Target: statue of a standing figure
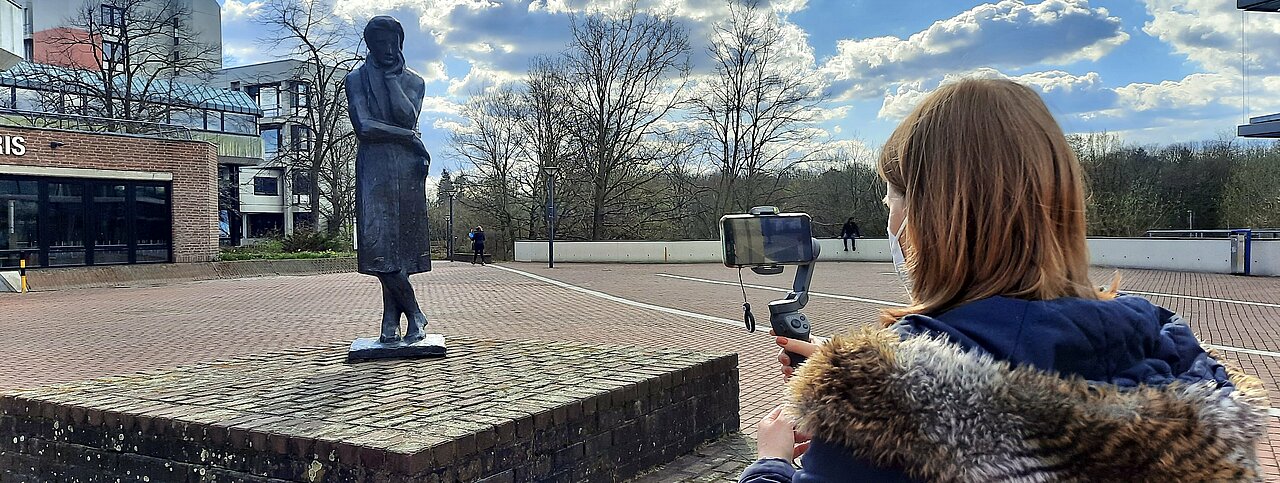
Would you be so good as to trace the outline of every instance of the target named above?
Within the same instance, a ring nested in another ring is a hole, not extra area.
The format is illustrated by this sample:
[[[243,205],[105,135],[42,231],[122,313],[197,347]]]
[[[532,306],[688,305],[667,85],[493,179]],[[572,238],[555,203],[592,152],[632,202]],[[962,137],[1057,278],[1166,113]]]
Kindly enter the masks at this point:
[[[356,195],[358,272],[379,277],[383,298],[381,333],[379,339],[360,339],[353,343],[349,356],[354,359],[430,355],[444,355],[443,336],[426,336],[427,319],[418,303],[408,275],[431,271],[425,180],[431,159],[416,128],[426,87],[423,79],[406,67],[402,53],[404,33],[401,23],[389,16],[376,16],[364,28],[364,36],[369,52],[364,64],[345,77],[350,119],[359,142],[356,166]],[[399,332],[401,315],[407,317],[407,327],[402,337]]]

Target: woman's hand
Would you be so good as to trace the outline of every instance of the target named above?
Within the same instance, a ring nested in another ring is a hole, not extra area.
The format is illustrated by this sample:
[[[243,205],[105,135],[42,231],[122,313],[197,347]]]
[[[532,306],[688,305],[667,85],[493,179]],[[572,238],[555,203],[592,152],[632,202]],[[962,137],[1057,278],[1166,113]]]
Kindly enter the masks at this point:
[[[778,360],[781,365],[784,381],[788,381],[792,375],[794,370],[791,366],[791,361],[786,352],[791,352],[801,355],[807,358],[812,356],[820,345],[827,343],[831,339],[817,336],[811,336],[811,342],[807,342],[778,336],[771,329],[769,334],[776,337],[775,343],[781,348],[778,355]]]
[[[759,459],[776,458],[791,461],[803,454],[809,448],[809,438],[795,431],[795,424],[782,415],[783,405],[775,408],[758,423],[757,441]]]

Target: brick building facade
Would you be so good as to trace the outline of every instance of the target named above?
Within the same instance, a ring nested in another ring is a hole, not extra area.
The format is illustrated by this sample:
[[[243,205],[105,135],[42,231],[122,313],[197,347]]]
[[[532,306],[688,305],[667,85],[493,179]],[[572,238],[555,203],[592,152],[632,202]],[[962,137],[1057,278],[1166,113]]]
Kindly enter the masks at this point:
[[[22,137],[23,149],[0,149],[0,184],[13,184],[7,190],[27,195],[9,194],[0,212],[7,210],[7,246],[0,245],[0,252],[26,250],[21,255],[32,266],[85,265],[158,262],[199,262],[216,260],[218,253],[218,233],[217,147],[210,142],[106,133],[0,126],[0,140],[13,145],[14,138]],[[53,215],[48,204],[63,203]],[[30,233],[25,242],[18,227]],[[10,252],[8,261],[16,262],[16,255]],[[80,247],[76,246],[75,234],[80,234]],[[65,187],[79,187],[74,193]],[[26,203],[24,210],[14,203]],[[36,219],[43,226],[33,228]]]

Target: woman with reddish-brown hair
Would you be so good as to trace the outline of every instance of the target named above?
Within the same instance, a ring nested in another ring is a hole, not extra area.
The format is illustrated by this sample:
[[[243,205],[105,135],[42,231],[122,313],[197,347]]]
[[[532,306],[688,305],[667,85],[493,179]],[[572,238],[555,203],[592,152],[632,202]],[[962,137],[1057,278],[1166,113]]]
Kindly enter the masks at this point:
[[[1253,481],[1261,478],[1254,447],[1265,430],[1266,400],[1258,380],[1225,367],[1202,347],[1182,318],[1142,298],[1096,288],[1089,278],[1082,171],[1062,132],[1038,95],[1027,87],[1005,80],[964,80],[941,87],[922,101],[891,135],[881,152],[878,169],[887,184],[891,251],[910,298],[909,306],[882,310],[882,328],[862,328],[817,344],[781,338],[778,345],[809,358],[793,375],[786,353],[780,355],[790,399],[759,422],[759,460],[743,473],[741,482],[932,481]],[[801,469],[791,465],[803,453]]]

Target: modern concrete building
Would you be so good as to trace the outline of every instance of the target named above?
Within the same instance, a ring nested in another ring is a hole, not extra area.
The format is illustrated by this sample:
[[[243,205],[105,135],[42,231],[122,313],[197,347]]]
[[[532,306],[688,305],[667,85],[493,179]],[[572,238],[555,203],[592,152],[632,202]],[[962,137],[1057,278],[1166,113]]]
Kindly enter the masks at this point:
[[[308,184],[298,173],[290,172],[283,159],[310,150],[310,131],[302,120],[310,97],[301,61],[285,61],[221,70],[221,8],[217,0],[175,0],[184,17],[177,23],[183,27],[169,40],[176,52],[183,42],[217,46],[209,60],[216,73],[213,79],[165,80],[176,85],[177,89],[162,89],[165,99],[153,101],[183,104],[157,122],[187,128],[192,138],[215,143],[218,151],[219,209],[220,240],[225,246],[252,243],[270,236],[292,233],[296,225],[309,218],[309,196],[293,187]],[[116,49],[105,35],[100,50],[68,53],[65,40],[58,46],[56,40],[89,33],[74,31],[80,12],[90,12],[102,25],[120,25],[126,16],[106,0],[2,0],[25,5],[24,56],[32,62],[15,67],[21,71],[0,76],[0,108],[34,111],[49,110],[71,114],[90,114],[76,109],[76,94],[53,86],[21,82],[24,70],[48,70],[62,67],[87,70],[102,69],[106,62],[101,58]],[[38,106],[38,100],[48,101],[49,97],[62,98],[51,108]],[[145,0],[143,6],[174,0]]]
[[[243,92],[256,101],[264,115],[258,120],[264,148],[264,162],[257,165],[227,165],[219,168],[223,183],[238,182],[244,236],[251,241],[273,230],[289,233],[310,219],[309,177],[306,171],[298,168],[308,160],[313,146],[314,136],[310,125],[316,121],[316,113],[311,111],[316,97],[311,80],[317,78],[314,64],[298,60],[282,60],[223,69],[214,79],[215,86]],[[351,129],[344,113],[338,123],[340,128]],[[344,71],[334,74],[338,80],[346,76]]]
[[[127,17],[133,17],[133,13],[125,14],[107,2],[99,0],[16,0],[25,8],[24,51],[25,60],[89,69],[100,68],[102,60],[99,55],[111,55],[121,47],[114,42],[110,33],[112,28],[121,26]],[[184,45],[197,44],[210,47],[203,58],[214,68],[222,67],[221,7],[216,0],[150,0],[142,5],[158,8],[166,4],[177,8],[181,18],[174,25],[168,38],[155,37],[153,41],[166,43],[153,47],[168,50],[171,55],[182,53]],[[97,49],[91,49],[88,44],[77,45],[69,53],[66,46],[60,46],[52,40],[83,36],[87,39],[91,33],[75,26],[83,26],[85,15],[91,16],[104,31]],[[138,17],[155,17],[155,15],[138,13]]]
[[[0,0],[0,70],[7,69],[23,59],[23,39],[24,9],[14,0]]]

